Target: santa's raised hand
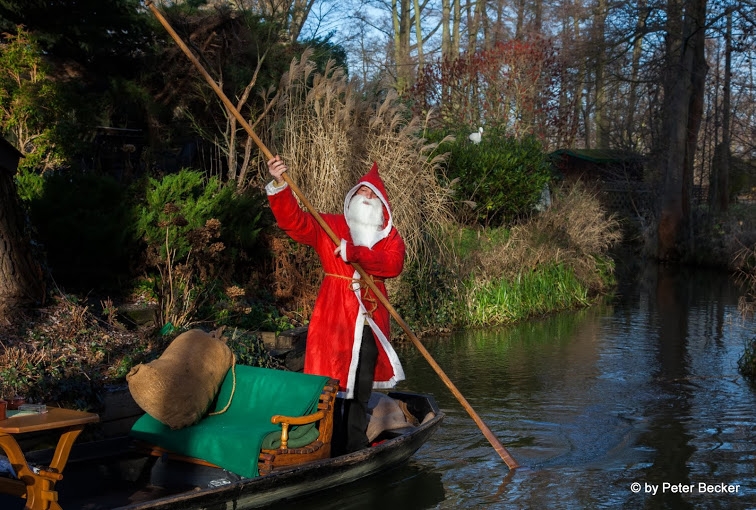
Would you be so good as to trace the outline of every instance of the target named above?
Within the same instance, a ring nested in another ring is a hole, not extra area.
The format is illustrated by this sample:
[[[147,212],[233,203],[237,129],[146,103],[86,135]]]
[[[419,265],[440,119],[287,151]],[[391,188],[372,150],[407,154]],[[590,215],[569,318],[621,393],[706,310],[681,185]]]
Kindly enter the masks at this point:
[[[275,180],[276,185],[280,185],[284,180],[282,176],[288,169],[284,162],[283,162],[278,154],[274,158],[270,159],[267,163],[269,172]]]

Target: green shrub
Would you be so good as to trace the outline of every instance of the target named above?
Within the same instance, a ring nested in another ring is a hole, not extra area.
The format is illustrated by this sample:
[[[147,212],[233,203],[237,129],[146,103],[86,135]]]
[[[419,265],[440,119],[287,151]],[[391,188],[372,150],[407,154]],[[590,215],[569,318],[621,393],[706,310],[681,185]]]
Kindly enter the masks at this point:
[[[392,293],[391,302],[401,317],[416,334],[427,332],[431,333],[451,329],[461,321],[463,302],[456,287],[459,277],[438,261],[430,261],[426,266],[420,267],[417,263],[405,268],[401,276],[401,281],[396,290]]]
[[[187,233],[201,227],[217,212],[219,202],[230,197],[234,191],[229,187],[223,188],[218,178],[205,179],[204,173],[185,169],[176,174],[168,174],[161,179],[149,178],[143,204],[140,206],[137,222],[137,230],[148,246],[155,247],[164,259],[167,255],[167,248],[174,250],[174,258],[181,260],[185,259],[189,252],[190,244]]]
[[[235,329],[231,331],[227,330],[224,335],[227,339],[227,344],[234,354],[236,363],[238,364],[268,368],[280,368],[280,364],[275,359],[271,357],[269,352],[265,347],[260,334]]]
[[[175,250],[175,259],[185,259],[189,252],[190,241],[186,234],[203,226],[211,217],[221,222],[220,240],[228,247],[238,250],[252,250],[257,247],[258,235],[268,219],[263,217],[265,196],[253,190],[237,193],[233,184],[223,185],[218,177],[206,178],[203,172],[185,169],[178,173],[167,175],[160,179],[149,178],[143,204],[138,208],[137,231],[148,245],[159,247],[161,256],[166,257],[165,244]],[[166,228],[169,224],[176,228],[170,229],[166,240]]]
[[[233,280],[236,260],[249,260],[249,252],[256,248],[259,233],[263,224],[263,196],[252,191],[237,194],[233,185],[223,185],[217,177],[206,178],[202,172],[183,170],[176,174],[167,175],[160,180],[152,178],[148,180],[144,203],[139,208],[137,231],[147,245],[147,263],[153,272],[152,278],[154,293],[159,303],[160,322],[179,328],[195,322],[197,314],[201,309],[207,318],[228,315],[222,310],[215,310],[216,305],[225,306],[228,302],[221,289],[221,282]]]
[[[15,176],[18,194],[22,201],[27,205],[33,200],[41,198],[44,192],[45,178],[38,173],[29,169],[19,168]]]
[[[464,134],[458,135],[455,141],[441,143],[436,152],[450,153],[446,176],[451,181],[457,180],[454,187],[458,218],[465,223],[478,223],[488,226],[501,225],[530,212],[538,201],[544,186],[551,179],[551,167],[539,141],[533,137],[526,137],[520,140],[490,131],[485,134],[481,143],[476,145],[470,142]]]

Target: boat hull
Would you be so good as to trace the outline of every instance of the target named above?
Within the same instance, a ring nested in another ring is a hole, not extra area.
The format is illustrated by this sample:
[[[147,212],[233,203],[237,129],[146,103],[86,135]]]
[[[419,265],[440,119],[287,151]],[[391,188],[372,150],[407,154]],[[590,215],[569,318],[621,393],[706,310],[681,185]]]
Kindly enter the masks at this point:
[[[353,482],[404,463],[432,436],[442,423],[444,416],[431,396],[397,392],[389,395],[406,403],[409,410],[421,421],[432,412],[419,426],[388,432],[384,440],[375,446],[349,454],[282,469],[261,477],[241,479],[219,469],[182,464],[185,474],[168,463],[163,470],[169,483],[155,483],[155,466],[147,477],[143,473],[155,460],[125,449],[128,441],[121,441],[119,446],[108,454],[106,445],[82,445],[80,459],[71,461],[59,485],[59,502],[64,510],[86,509],[155,510],[201,510],[239,510],[257,508],[315,493]],[[0,507],[7,508],[4,504],[6,497],[0,495]],[[194,479],[187,483],[189,469]],[[178,488],[182,481],[186,482],[183,488]]]

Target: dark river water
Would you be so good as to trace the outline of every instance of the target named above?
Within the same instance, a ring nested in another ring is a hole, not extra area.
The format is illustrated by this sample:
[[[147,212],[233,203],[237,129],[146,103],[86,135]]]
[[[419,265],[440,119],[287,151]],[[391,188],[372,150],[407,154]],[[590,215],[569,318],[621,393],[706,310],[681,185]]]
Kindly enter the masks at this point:
[[[408,378],[397,388],[433,394],[447,417],[439,432],[401,468],[340,489],[326,503],[321,496],[299,501],[296,508],[362,509],[509,508],[756,508],[756,391],[738,374],[737,363],[747,340],[756,334],[756,322],[743,320],[736,307],[742,290],[724,275],[655,267],[645,270],[637,284],[623,286],[618,297],[609,304],[529,322],[510,328],[460,333],[447,337],[422,339],[430,353],[522,468],[511,472],[449,390],[411,344],[397,346]]]

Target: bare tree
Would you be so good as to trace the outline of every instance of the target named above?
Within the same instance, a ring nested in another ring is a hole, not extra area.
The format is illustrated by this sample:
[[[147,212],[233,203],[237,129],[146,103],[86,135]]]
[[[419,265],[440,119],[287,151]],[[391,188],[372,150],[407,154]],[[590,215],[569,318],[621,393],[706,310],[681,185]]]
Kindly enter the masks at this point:
[[[442,26],[441,59],[445,60],[449,59],[452,51],[452,38],[450,25],[451,19],[451,12],[452,0],[441,0],[442,10],[441,22]]]
[[[419,0],[413,0],[413,4],[415,15],[415,30],[416,38],[417,56],[418,68],[422,68],[424,64],[423,37],[422,20],[421,13],[421,9]]]
[[[639,95],[641,58],[643,46],[643,35],[645,31],[646,19],[648,13],[645,0],[639,0],[638,5],[638,17],[636,23],[634,38],[629,89],[625,120],[624,133],[625,144],[628,146],[635,146],[635,136],[636,128],[635,124],[636,118],[635,114]]]
[[[486,5],[485,0],[470,0],[467,4],[466,15],[467,13],[468,38],[467,51],[473,53],[477,48],[477,42],[478,34],[481,28],[481,21],[484,14]],[[487,40],[485,46],[488,47]]]
[[[593,36],[592,41],[594,50],[595,108],[596,144],[597,148],[604,149],[609,149],[609,117],[607,91],[608,87],[605,76],[606,68],[606,56],[607,46],[605,38],[605,25],[608,12],[608,0],[598,0],[594,10],[593,23]]]

